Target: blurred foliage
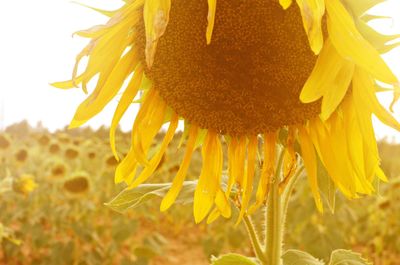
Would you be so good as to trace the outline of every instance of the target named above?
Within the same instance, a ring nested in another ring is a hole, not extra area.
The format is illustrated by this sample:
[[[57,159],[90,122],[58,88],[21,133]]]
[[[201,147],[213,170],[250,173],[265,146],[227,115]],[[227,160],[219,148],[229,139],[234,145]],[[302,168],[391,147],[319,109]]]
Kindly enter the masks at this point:
[[[180,195],[179,201],[187,204],[174,206],[166,213],[159,213],[160,198],[168,188],[167,184],[155,184],[170,182],[178,170],[184,149],[177,150],[181,135],[175,137],[160,166],[148,185],[136,190],[124,191],[124,185],[114,185],[114,170],[117,164],[110,151],[107,128],[101,128],[95,131],[89,128],[70,130],[64,129],[51,133],[41,126],[32,128],[25,122],[8,127],[0,136],[0,264],[58,264],[120,264],[124,265],[197,264],[231,264],[237,259],[242,259],[245,265],[256,262],[243,256],[254,256],[244,226],[235,226],[235,221],[220,219],[210,225],[194,225],[190,200],[201,165],[201,156],[199,152],[194,153],[184,194]],[[331,254],[334,249],[350,249],[361,253],[376,265],[398,265],[400,258],[400,146],[383,141],[379,143],[383,168],[391,182],[379,184],[378,195],[348,202],[339,193],[326,199],[334,205],[335,215],[328,210],[323,214],[317,213],[306,178],[298,181],[289,207],[286,234],[286,249],[297,249],[310,253],[305,259],[321,260],[326,264],[335,257]],[[117,144],[122,156],[129,150],[130,134],[118,132]],[[124,205],[118,202],[122,198],[130,198],[132,203]],[[263,215],[261,210],[254,218],[256,224]],[[352,253],[336,252],[335,256],[352,255],[357,259]],[[287,258],[302,254],[298,252],[288,252]],[[245,255],[226,254],[232,251]],[[257,226],[257,230],[262,230],[263,226]]]

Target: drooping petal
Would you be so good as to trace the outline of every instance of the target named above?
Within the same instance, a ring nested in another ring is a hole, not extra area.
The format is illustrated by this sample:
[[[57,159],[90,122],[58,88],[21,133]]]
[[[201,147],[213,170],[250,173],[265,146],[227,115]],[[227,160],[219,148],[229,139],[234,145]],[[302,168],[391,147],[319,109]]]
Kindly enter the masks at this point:
[[[202,147],[202,159],[203,163],[201,172],[195,192],[194,197],[194,203],[193,207],[195,222],[199,223],[206,217],[214,203],[216,194],[219,187],[219,179],[222,173],[223,156],[222,149],[218,134],[212,130],[208,130],[207,135]]]
[[[344,60],[337,52],[330,39],[327,39],[314,67],[314,68],[308,79],[304,85],[300,95],[300,100],[304,103],[309,103],[317,100],[324,95],[327,90],[330,89],[335,90],[336,83],[338,81],[336,77],[342,68]]]
[[[73,3],[77,4],[84,7],[88,8],[97,12],[108,17],[111,17],[116,14],[117,11],[112,11],[104,10],[87,5],[82,3],[73,1]]]
[[[214,207],[214,208],[209,215],[207,219],[207,224],[210,224],[217,220],[221,215],[220,212],[217,207]]]
[[[83,75],[81,75],[77,77],[76,76],[75,80],[71,80],[58,82],[51,83],[51,85],[57,88],[63,89],[67,89],[76,88],[76,85],[82,82]]]
[[[219,188],[217,191],[215,200],[215,204],[218,210],[222,216],[226,218],[230,218],[231,214],[231,209],[228,198],[227,198],[225,193]]]
[[[348,157],[351,163],[353,169],[357,178],[357,192],[365,194],[371,194],[374,190],[374,189],[369,178],[367,177],[365,169],[365,160],[364,155],[366,151],[364,148],[363,137],[363,133],[360,128],[357,119],[352,95],[349,95],[344,102],[340,105],[343,112],[343,122],[345,129],[347,132],[347,137]]]
[[[256,136],[249,138],[249,142],[247,150],[248,154],[247,153],[246,173],[245,177],[243,181],[243,190],[242,194],[241,207],[239,215],[237,222],[237,224],[240,222],[246,213],[250,201],[251,195],[253,188],[253,183],[255,171],[256,161],[257,150],[258,144],[258,140]]]
[[[389,84],[393,84],[398,82],[396,77],[385,62],[383,60],[378,52],[374,49],[372,45],[365,40],[359,32],[354,23],[354,21],[346,9],[340,1],[341,0],[330,0],[326,2],[326,6],[328,15],[327,22],[328,32],[333,44],[338,52],[343,57],[353,61],[357,65],[372,74],[376,79]]]
[[[211,42],[212,34],[213,32],[215,19],[216,9],[217,0],[208,0],[208,15],[207,20],[208,18],[208,23],[207,27],[206,36],[207,44],[210,44]]]
[[[342,60],[342,66],[338,73],[334,77],[333,83],[326,84],[328,88],[324,92],[321,108],[321,113],[320,115],[323,120],[327,120],[336,109],[342,101],[346,94],[348,90],[353,77],[354,69],[354,65],[351,61]]]
[[[133,137],[132,146],[135,153],[136,160],[143,165],[148,165],[147,153],[150,146],[154,138],[159,131],[164,122],[167,112],[167,107],[165,102],[159,96],[157,91],[152,88],[146,96],[146,98],[137,115],[132,129]]]
[[[336,127],[329,132],[320,118],[316,118],[310,122],[309,130],[310,130],[309,135],[322,162],[335,184],[340,188],[344,195],[350,198],[356,198],[356,192],[355,183],[351,173],[347,165],[348,161],[344,158],[344,154],[346,154],[345,145],[338,146],[338,145],[344,137],[339,135],[344,133],[342,130],[336,131],[341,127]]]
[[[289,8],[292,3],[292,0],[279,0],[279,2],[283,9],[285,9]]]
[[[319,190],[317,175],[317,159],[314,147],[312,142],[305,128],[300,128],[299,131],[298,136],[305,168],[307,172],[308,180],[314,199],[317,209],[321,212],[323,212],[323,206]]]
[[[399,46],[400,42],[398,41],[394,43],[392,42],[399,38],[400,38],[400,34],[390,35],[384,35],[381,33],[372,28],[368,23],[361,19],[357,19],[357,28],[362,35],[379,53],[383,54]]]
[[[379,118],[382,122],[391,127],[399,131],[400,131],[400,123],[380,104],[376,96],[375,91],[375,85],[374,81],[370,75],[361,69],[358,68],[355,70],[353,84],[354,96],[356,97],[356,101],[364,102],[364,106],[366,107]]]
[[[275,172],[276,154],[277,133],[264,133],[263,154],[264,158],[259,182],[256,194],[256,203],[251,206],[249,210],[249,214],[254,213],[261,205],[267,201],[268,192],[269,190],[269,184],[271,183],[273,176]]]
[[[171,6],[171,0],[145,0],[143,12],[144,21],[145,25],[146,37],[146,45],[145,52],[147,65],[150,69],[153,63],[158,41],[160,37],[164,34],[169,20],[169,14]]]
[[[325,0],[297,0],[297,3],[300,9],[302,15],[303,23],[306,33],[307,33],[311,49],[315,54],[319,54],[323,46],[323,35],[321,21],[322,23],[322,18],[325,12]]]
[[[346,4],[346,8],[347,7],[351,10],[355,17],[360,17],[364,15],[368,10],[382,2],[387,1],[385,0],[363,0],[361,1],[347,0],[342,1]]]
[[[95,92],[92,93],[85,101],[81,103],[76,112],[70,127],[73,128],[78,127],[97,114],[103,109],[118,92],[123,83],[129,74],[131,74],[138,61],[137,60],[137,55],[132,49],[119,61],[115,67],[111,72],[108,79],[104,84],[104,86],[97,86]]]
[[[158,151],[153,157],[150,161],[149,165],[145,167],[138,177],[138,178],[134,180],[132,184],[128,187],[130,188],[134,188],[146,181],[154,172],[159,164],[166,150],[174,135],[178,125],[178,121],[179,119],[178,115],[174,114],[171,119],[169,126],[169,127]]]
[[[279,184],[279,192],[282,193],[284,189],[287,185],[294,174],[296,170],[297,166],[297,162],[295,149],[294,149],[296,133],[297,133],[297,129],[293,127],[289,128],[288,136],[286,142],[286,147],[284,151],[283,162],[283,178],[281,182]]]
[[[183,160],[180,165],[179,169],[175,177],[174,177],[172,185],[170,189],[163,199],[159,209],[162,211],[166,211],[175,201],[183,185],[189,166],[192,155],[195,149],[195,144],[198,134],[199,128],[195,125],[191,125],[189,133],[189,138],[187,144],[186,149]]]

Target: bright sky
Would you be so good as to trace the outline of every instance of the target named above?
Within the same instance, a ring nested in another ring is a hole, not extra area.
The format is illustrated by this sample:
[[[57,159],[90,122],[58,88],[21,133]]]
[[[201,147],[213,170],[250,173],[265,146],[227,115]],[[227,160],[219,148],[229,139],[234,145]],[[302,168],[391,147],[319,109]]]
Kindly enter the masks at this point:
[[[21,0],[17,1],[0,1],[0,30],[1,34],[0,53],[0,129],[5,126],[26,119],[32,124],[42,121],[44,125],[52,130],[65,126],[71,119],[78,104],[86,97],[80,89],[64,91],[53,88],[49,85],[50,82],[64,80],[70,78],[76,54],[83,48],[87,41],[78,37],[71,38],[73,32],[97,24],[105,23],[106,18],[90,10],[66,0]],[[380,29],[384,29],[389,33],[400,32],[400,0],[389,0],[375,11],[394,17],[376,25]],[[87,124],[96,128],[103,124],[109,125],[116,105],[115,99],[104,111]],[[108,9],[115,9],[122,3],[117,0],[80,0],[80,2],[96,7]],[[400,49],[397,49],[384,57],[400,78]],[[375,126],[378,137],[388,136],[400,142],[400,134],[376,121]],[[133,107],[122,121],[122,128],[126,130],[130,128],[135,111]],[[379,98],[388,107],[392,94],[386,93]],[[400,104],[397,104],[395,115],[399,118],[400,110]]]

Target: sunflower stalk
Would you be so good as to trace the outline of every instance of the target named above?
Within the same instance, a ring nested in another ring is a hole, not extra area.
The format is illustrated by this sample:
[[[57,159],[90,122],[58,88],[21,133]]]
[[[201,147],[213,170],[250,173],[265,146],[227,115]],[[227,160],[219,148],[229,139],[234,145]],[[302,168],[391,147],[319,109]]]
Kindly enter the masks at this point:
[[[266,240],[264,254],[266,258],[268,265],[281,265],[281,261],[283,242],[284,225],[284,221],[285,217],[283,215],[282,199],[279,193],[279,184],[282,177],[283,160],[284,152],[283,148],[278,147],[278,156],[279,156],[275,173],[275,175],[270,186],[269,196],[267,201],[267,205],[265,223],[266,221],[265,240]]]
[[[281,257],[283,252],[283,239],[286,216],[291,194],[299,177],[303,175],[304,171],[304,167],[301,163],[301,161],[297,161],[298,167],[292,178],[291,178],[282,192],[279,191],[279,185],[282,179],[283,159],[284,149],[279,147],[278,148],[278,160],[275,174],[270,187],[269,197],[265,209],[265,225],[266,229],[263,231],[265,240],[264,244],[260,243],[261,234],[258,234],[250,217],[246,215],[244,218],[244,223],[247,229],[252,245],[254,252],[262,265],[281,265],[282,263]]]
[[[246,226],[247,230],[252,246],[257,258],[258,258],[263,265],[267,263],[266,258],[263,251],[263,246],[261,243],[253,222],[250,216],[246,214],[243,218],[245,226]]]

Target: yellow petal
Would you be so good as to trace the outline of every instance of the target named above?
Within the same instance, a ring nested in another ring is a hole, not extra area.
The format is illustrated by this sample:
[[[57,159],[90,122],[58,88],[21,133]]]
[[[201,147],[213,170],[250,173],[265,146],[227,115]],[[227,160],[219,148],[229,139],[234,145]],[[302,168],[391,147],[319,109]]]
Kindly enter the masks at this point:
[[[364,15],[367,11],[376,5],[385,1],[387,0],[373,0],[351,1],[346,0],[346,7],[350,9],[354,15],[356,17],[360,17]]]
[[[346,146],[342,142],[344,131],[335,123],[330,125],[333,127],[329,132],[319,117],[310,122],[310,130],[309,134],[320,158],[328,173],[336,185],[340,188],[344,195],[350,198],[356,198],[356,193],[355,182],[353,178],[353,174],[349,172],[348,161],[345,157],[347,150],[345,150]]]
[[[301,146],[302,158],[307,172],[308,180],[311,189],[317,209],[322,213],[323,211],[323,206],[319,190],[317,175],[317,159],[314,147],[312,142],[305,128],[300,128],[298,133],[300,148]]]
[[[133,71],[135,66],[137,62],[137,58],[136,53],[131,50],[119,61],[115,67],[111,72],[107,80],[104,84],[104,86],[97,86],[95,91],[83,102],[79,106],[71,123],[71,127],[78,127],[97,114],[101,111],[118,92],[122,84],[129,74]]]
[[[226,194],[229,199],[229,197],[232,189],[235,183],[237,176],[236,167],[237,163],[236,150],[238,147],[238,141],[236,137],[232,137],[228,143],[228,180]]]
[[[207,224],[210,224],[217,220],[221,215],[220,212],[217,207],[215,207],[210,214],[207,219]]]
[[[141,65],[139,64],[134,71],[134,75],[131,80],[129,84],[124,92],[114,113],[110,129],[110,143],[112,151],[118,162],[119,158],[116,150],[115,141],[115,133],[120,120],[128,108],[130,106],[138,91],[142,80],[143,70]]]
[[[323,34],[321,24],[322,18],[325,12],[325,0],[296,0],[299,7],[302,15],[303,23],[305,30],[308,36],[309,42],[312,50],[315,54],[319,54],[323,46]]]
[[[282,7],[282,8],[286,10],[288,8],[289,8],[292,3],[292,0],[279,0],[279,2]]]
[[[130,149],[127,154],[123,159],[118,165],[115,171],[115,174],[114,179],[115,183],[120,183],[124,181],[125,181],[125,183],[129,185],[133,179],[136,173],[137,163],[137,161],[135,157],[135,153],[131,145]],[[131,141],[133,142],[134,135],[133,134],[133,130],[132,128],[131,137]]]
[[[383,82],[391,84],[397,83],[398,81],[396,77],[381,57],[379,53],[373,48],[373,46],[366,41],[357,29],[351,16],[340,1],[341,0],[330,0],[325,2],[328,14],[327,24],[329,35],[333,44],[338,52],[340,54],[345,58],[353,61],[357,65],[370,73],[377,79]]]
[[[221,215],[226,218],[230,218],[231,216],[231,209],[228,198],[227,198],[225,193],[223,192],[221,188],[218,188],[218,190],[216,194],[215,203]]]
[[[284,152],[283,161],[283,179],[279,184],[279,193],[282,193],[289,182],[291,178],[295,172],[297,167],[296,154],[294,148],[295,140],[295,136],[297,132],[297,128],[290,127],[289,129],[288,136],[286,142],[286,147]]]
[[[67,89],[76,88],[78,84],[82,82],[83,75],[81,75],[77,77],[73,80],[69,80],[67,81],[57,82],[51,83],[51,85],[57,88],[63,89]]]
[[[167,107],[165,102],[159,97],[158,92],[154,89],[152,89],[146,94],[144,102],[139,111],[137,115],[133,126],[132,133],[133,137],[132,142],[133,149],[135,153],[137,161],[141,164],[146,166],[150,163],[147,158],[147,153],[150,146],[154,138],[159,131],[164,122],[164,118],[166,115],[166,111]]]
[[[147,65],[150,69],[153,63],[157,45],[158,40],[164,33],[166,29],[169,19],[169,15],[171,4],[171,0],[145,0],[143,12],[144,21],[145,25],[146,39],[146,45],[145,52]]]
[[[343,120],[347,133],[347,142],[349,157],[350,161],[358,180],[358,186],[357,188],[359,193],[367,194],[371,194],[374,190],[372,185],[366,174],[365,167],[365,160],[364,155],[366,151],[364,148],[363,137],[363,133],[360,128],[356,115],[354,101],[352,95],[349,95],[346,99],[341,105],[341,109],[343,110]]]
[[[187,144],[186,149],[183,160],[180,165],[179,169],[176,175],[173,180],[172,186],[168,192],[163,199],[159,209],[162,211],[166,211],[175,201],[183,185],[189,166],[192,155],[195,149],[195,144],[198,134],[198,127],[195,125],[191,125],[189,133],[189,138]]]
[[[73,1],[71,2],[74,3],[84,7],[88,8],[97,12],[108,17],[113,17],[111,16],[115,15],[116,11],[111,11],[99,9],[82,3]]]
[[[357,68],[354,74],[353,86],[355,101],[360,101],[365,103],[362,105],[366,107],[377,116],[377,118],[387,125],[399,131],[400,131],[400,125],[398,121],[380,104],[376,96],[375,91],[375,86],[374,81],[370,75],[361,69]]]
[[[207,44],[210,44],[211,42],[212,34],[214,26],[216,9],[217,0],[208,0],[208,15],[207,20],[208,18],[208,23],[207,27],[206,36]]]
[[[97,25],[90,28],[84,30],[80,30],[76,32],[73,33],[73,35],[77,35],[81,37],[88,38],[98,38],[107,32],[107,30],[110,30],[110,27],[106,25]]]
[[[207,215],[214,203],[215,198],[217,191],[219,187],[219,179],[222,174],[223,157],[222,148],[218,135],[216,132],[209,130],[202,148],[202,159],[203,163],[201,172],[195,192],[194,197],[194,204],[193,208],[195,221],[197,223],[201,222]]]
[[[245,164],[246,156],[247,140],[245,136],[243,136],[238,139],[238,146],[235,151],[235,159],[236,163],[234,163],[235,181],[241,186],[240,188],[244,187],[243,186],[245,175]]]
[[[130,185],[132,181],[135,176],[137,167],[137,161],[135,158],[135,154],[133,150],[131,149],[128,153],[126,157],[119,163],[116,169],[115,174],[114,180],[116,184],[124,181],[126,184]]]
[[[336,83],[335,82],[337,74],[341,70],[343,62],[343,58],[337,53],[334,47],[329,39],[327,39],[314,67],[314,68],[303,88],[300,95],[300,100],[304,103],[309,103],[317,100],[324,95],[327,89],[336,89],[331,87],[331,85]]]
[[[269,189],[269,185],[272,179],[275,172],[276,149],[277,133],[269,133],[264,135],[264,139],[263,148],[264,158],[263,165],[261,170],[261,174],[256,194],[256,203],[249,208],[249,214],[253,213],[265,202],[266,202]]]
[[[327,120],[336,109],[344,98],[352,80],[354,71],[354,65],[351,61],[341,60],[341,67],[338,73],[332,73],[333,78],[332,83],[326,84],[327,88],[324,93],[321,108],[321,113],[320,115],[323,120]]]
[[[138,177],[129,187],[130,188],[134,188],[146,181],[154,172],[159,164],[167,148],[173,137],[177,127],[179,118],[178,115],[174,114],[169,125],[169,127],[163,140],[161,144],[160,150],[157,153],[151,160],[148,166],[145,167]]]
[[[251,196],[251,195],[253,188],[253,183],[255,171],[256,161],[256,156],[257,152],[258,142],[257,136],[249,138],[248,151],[246,173],[245,177],[243,181],[243,189],[241,205],[240,213],[236,224],[238,224],[246,213],[249,203]]]

